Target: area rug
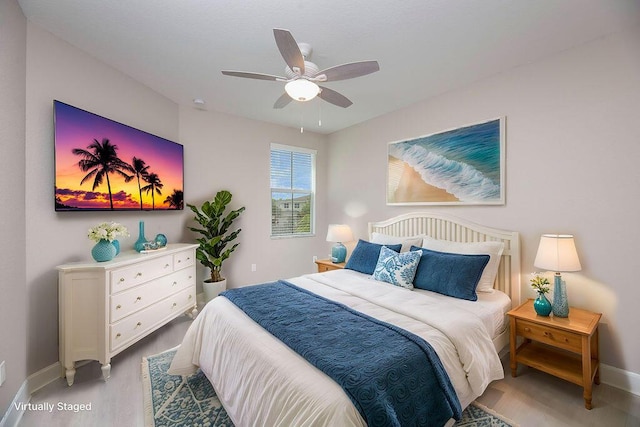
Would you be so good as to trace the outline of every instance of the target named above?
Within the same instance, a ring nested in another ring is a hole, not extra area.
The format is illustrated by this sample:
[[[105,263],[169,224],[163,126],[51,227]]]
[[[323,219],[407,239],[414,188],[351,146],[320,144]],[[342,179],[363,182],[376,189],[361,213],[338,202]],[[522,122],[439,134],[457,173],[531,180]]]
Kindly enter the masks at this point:
[[[206,376],[199,370],[194,375],[187,377],[168,375],[167,371],[176,352],[175,348],[153,356],[144,357],[142,361],[142,380],[144,393],[145,427],[171,427],[190,426],[229,427],[233,425]],[[453,425],[457,427],[517,427],[516,424],[477,402],[473,402],[463,413],[460,421]]]

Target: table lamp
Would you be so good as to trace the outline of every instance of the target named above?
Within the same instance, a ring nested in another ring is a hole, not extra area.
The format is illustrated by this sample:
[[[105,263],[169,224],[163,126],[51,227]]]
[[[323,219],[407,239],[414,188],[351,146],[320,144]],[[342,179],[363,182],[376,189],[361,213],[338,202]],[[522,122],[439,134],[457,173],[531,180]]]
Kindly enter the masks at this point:
[[[535,267],[545,270],[555,272],[554,283],[554,294],[552,308],[554,317],[568,317],[569,312],[569,308],[565,282],[561,279],[561,272],[572,272],[581,270],[581,265],[577,253],[573,235],[559,234],[545,234],[541,236],[539,245],[534,264]]]
[[[344,224],[329,224],[326,240],[335,243],[331,250],[331,261],[334,263],[341,263],[345,261],[347,252],[346,247],[341,243],[354,240],[352,232],[349,226]]]

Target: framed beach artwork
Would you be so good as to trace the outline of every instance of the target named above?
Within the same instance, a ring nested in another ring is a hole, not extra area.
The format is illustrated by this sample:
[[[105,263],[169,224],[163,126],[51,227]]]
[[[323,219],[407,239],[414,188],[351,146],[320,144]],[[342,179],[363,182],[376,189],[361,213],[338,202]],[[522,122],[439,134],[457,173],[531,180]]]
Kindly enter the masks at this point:
[[[387,192],[387,205],[503,205],[505,201],[505,118],[501,117],[484,122],[469,125],[407,140],[388,143]]]

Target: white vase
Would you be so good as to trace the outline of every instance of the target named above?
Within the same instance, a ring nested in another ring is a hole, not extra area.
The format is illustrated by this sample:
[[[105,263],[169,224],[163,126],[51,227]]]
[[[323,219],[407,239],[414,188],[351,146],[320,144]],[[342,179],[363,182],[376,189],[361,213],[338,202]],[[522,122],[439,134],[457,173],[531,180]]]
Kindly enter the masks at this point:
[[[205,298],[205,303],[207,303],[216,297],[220,293],[226,289],[226,278],[221,281],[216,282],[204,281],[203,283],[203,287]]]

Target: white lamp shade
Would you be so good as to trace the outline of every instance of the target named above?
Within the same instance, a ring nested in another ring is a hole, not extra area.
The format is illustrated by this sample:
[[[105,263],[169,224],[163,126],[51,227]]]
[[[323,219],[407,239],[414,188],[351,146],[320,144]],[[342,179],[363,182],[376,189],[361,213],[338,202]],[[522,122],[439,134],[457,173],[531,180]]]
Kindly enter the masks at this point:
[[[580,271],[581,267],[576,248],[573,235],[546,234],[541,237],[538,249],[534,263],[535,267],[540,268],[544,270],[558,272],[567,272]]]
[[[346,242],[353,241],[354,239],[352,231],[348,225],[344,224],[330,224],[328,228],[327,236],[325,241],[332,242]]]
[[[285,90],[288,95],[293,99],[299,101],[308,101],[316,97],[320,90],[319,86],[313,82],[302,78],[289,82],[285,86]]]

